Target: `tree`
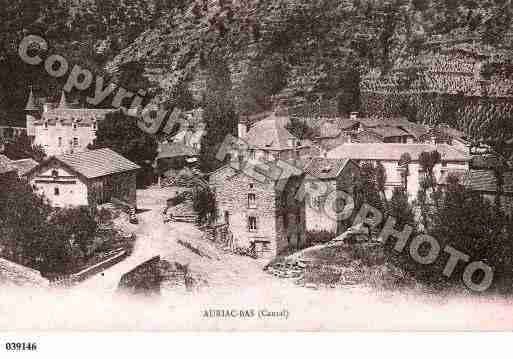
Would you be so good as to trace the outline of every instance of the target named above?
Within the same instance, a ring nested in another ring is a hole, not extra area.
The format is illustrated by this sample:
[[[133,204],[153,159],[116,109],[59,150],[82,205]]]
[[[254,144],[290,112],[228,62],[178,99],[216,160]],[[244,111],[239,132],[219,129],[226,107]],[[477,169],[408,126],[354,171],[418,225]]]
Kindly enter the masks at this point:
[[[47,236],[52,231],[48,229],[47,220],[51,213],[51,208],[47,201],[42,197],[35,194],[27,183],[19,181],[15,181],[4,184],[0,190],[0,242],[1,256],[18,263],[34,268],[38,268],[43,259],[42,254],[42,244],[47,241]]]
[[[230,98],[231,86],[230,71],[224,59],[218,54],[213,57],[207,64],[207,84],[204,105],[203,119],[206,125],[206,131],[207,135],[201,138],[200,163],[203,171],[208,172],[221,166],[223,161],[216,158],[217,151],[227,135],[236,135],[237,123],[237,118],[233,104]]]
[[[216,215],[216,201],[215,194],[208,188],[201,188],[197,187],[195,190],[193,200],[193,205],[194,209],[198,214],[201,223],[214,220]]]
[[[277,58],[266,59],[259,62],[255,61],[250,67],[247,74],[241,84],[239,99],[239,112],[245,114],[254,114],[271,109],[272,103],[271,98],[284,88],[286,84],[285,74],[286,70],[281,59]]]
[[[153,180],[153,169],[152,165],[157,153],[158,144],[153,136],[141,130],[137,123],[138,119],[126,115],[121,111],[117,111],[112,113],[107,114],[105,120],[98,123],[97,137],[90,149],[97,149],[107,147],[122,155],[143,168],[138,173],[137,181],[139,186],[147,185]]]
[[[360,208],[362,204],[367,204],[372,206],[381,211],[385,210],[385,206],[381,196],[381,194],[377,180],[377,168],[371,163],[362,163],[360,170],[360,177],[355,191],[357,200],[356,201],[356,208]]]
[[[470,257],[470,261],[481,260],[494,268],[494,276],[496,285],[507,283],[506,288],[502,287],[497,289],[511,291],[511,281],[513,277],[511,252],[513,248],[511,241],[513,234],[511,224],[501,216],[498,216],[492,204],[481,195],[467,189],[455,181],[448,181],[447,187],[439,202],[432,213],[432,225],[429,233],[439,240],[442,248],[449,245]],[[458,266],[450,281],[460,280],[464,266]]]
[[[375,168],[376,186],[378,191],[380,192],[382,201],[385,202],[386,200],[385,190],[386,180],[387,182],[386,170],[382,163],[378,161]]]
[[[419,164],[423,172],[424,172],[428,187],[433,188],[436,186],[436,180],[434,176],[434,168],[437,164],[441,162],[441,156],[438,151],[434,150],[429,152],[422,152],[419,156]]]
[[[71,246],[77,246],[84,255],[89,254],[98,225],[93,212],[88,207],[72,207],[70,208],[60,209],[51,216],[50,223],[56,229],[56,233],[59,233],[68,240]]]
[[[22,134],[16,137],[14,142],[6,144],[4,154],[11,159],[16,160],[18,159],[31,158],[38,162],[43,161],[46,155],[42,146],[38,145],[33,145],[31,140],[24,132]]]
[[[403,187],[406,192],[407,192],[408,188],[408,177],[410,173],[409,170],[409,166],[412,160],[411,155],[408,153],[403,153],[400,158],[399,161],[398,165],[400,166],[401,171],[401,175],[403,182]]]
[[[286,125],[286,129],[289,131],[295,136],[300,139],[313,139],[316,135],[314,130],[310,127],[308,125],[305,120],[295,117],[291,117],[289,122]]]
[[[413,209],[408,200],[408,195],[406,191],[402,188],[395,187],[393,191],[392,196],[390,200],[387,204],[387,214],[395,219],[397,228],[402,228],[406,225],[415,226],[415,217]]]
[[[417,202],[420,208],[422,224],[425,231],[429,230],[430,221],[429,214],[433,204],[438,205],[437,200],[439,197],[439,193],[437,193],[437,183],[434,174],[434,167],[441,161],[441,156],[439,152],[435,150],[436,151],[422,152],[419,156],[419,165],[423,173],[423,175],[420,181],[420,188],[417,197]]]

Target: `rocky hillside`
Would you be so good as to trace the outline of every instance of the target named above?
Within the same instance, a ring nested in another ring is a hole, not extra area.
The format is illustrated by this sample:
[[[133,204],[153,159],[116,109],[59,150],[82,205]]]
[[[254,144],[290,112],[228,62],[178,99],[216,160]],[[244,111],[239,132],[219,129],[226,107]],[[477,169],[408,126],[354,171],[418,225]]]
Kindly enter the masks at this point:
[[[43,1],[3,1],[6,11],[0,15],[2,48],[0,68],[1,85],[0,110],[20,109],[26,97],[28,83],[35,83],[42,93],[52,96],[60,84],[45,85],[48,81],[39,74],[20,73],[15,51],[17,41],[26,33],[40,33],[64,52],[73,52],[73,56],[123,79],[124,64],[142,63],[144,81],[163,102],[173,98],[185,86],[190,89],[196,102],[201,102],[208,72],[220,62],[227,64],[231,74],[233,99],[240,113],[255,113],[270,106],[273,96],[279,95],[295,102],[335,99],[342,113],[360,108],[360,78],[373,70],[384,76],[400,62],[420,52],[432,41],[450,41],[470,38],[490,51],[511,49],[512,37],[510,0],[494,0],[483,2],[460,0],[250,0],[180,0],[133,0],[111,1],[77,0],[70,3],[59,0]],[[510,51],[506,51],[506,61],[510,61]]]

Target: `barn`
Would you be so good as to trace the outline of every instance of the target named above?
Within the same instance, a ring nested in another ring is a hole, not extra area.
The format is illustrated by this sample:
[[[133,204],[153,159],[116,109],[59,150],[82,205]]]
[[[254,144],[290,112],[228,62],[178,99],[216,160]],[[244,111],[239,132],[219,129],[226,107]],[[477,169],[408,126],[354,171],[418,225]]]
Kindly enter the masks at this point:
[[[101,204],[115,200],[126,203],[131,207],[136,208],[136,174],[140,167],[112,150],[106,148],[50,157],[25,174],[35,191],[46,196],[53,207],[82,206],[89,206],[94,207]]]

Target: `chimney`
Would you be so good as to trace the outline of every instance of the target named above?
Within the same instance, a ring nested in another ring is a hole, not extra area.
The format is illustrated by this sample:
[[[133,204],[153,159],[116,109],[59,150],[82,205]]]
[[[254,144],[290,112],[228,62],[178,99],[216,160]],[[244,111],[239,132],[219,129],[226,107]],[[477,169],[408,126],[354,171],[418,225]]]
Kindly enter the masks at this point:
[[[350,112],[350,119],[352,120],[356,120],[358,117],[358,112],[354,111],[352,112]]]
[[[246,136],[247,132],[247,127],[246,123],[242,123],[239,119],[238,128],[238,138],[242,139],[243,138]]]

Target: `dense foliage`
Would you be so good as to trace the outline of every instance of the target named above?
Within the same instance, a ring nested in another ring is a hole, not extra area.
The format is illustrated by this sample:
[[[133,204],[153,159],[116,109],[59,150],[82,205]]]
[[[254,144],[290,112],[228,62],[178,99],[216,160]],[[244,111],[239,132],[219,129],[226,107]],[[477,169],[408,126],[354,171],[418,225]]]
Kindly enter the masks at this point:
[[[106,120],[99,123],[95,143],[90,147],[94,149],[107,147],[122,155],[143,168],[138,173],[138,185],[144,185],[152,182],[153,170],[152,165],[157,153],[157,143],[154,137],[143,131],[139,126],[136,118],[125,115],[122,111],[117,111],[106,115]]]
[[[14,181],[7,184],[0,189],[0,248],[2,257],[38,270],[45,274],[64,274],[78,270],[77,265],[91,254],[91,247],[97,226],[94,214],[86,208],[78,208],[53,210],[44,198],[34,193],[28,185],[22,182]]]

